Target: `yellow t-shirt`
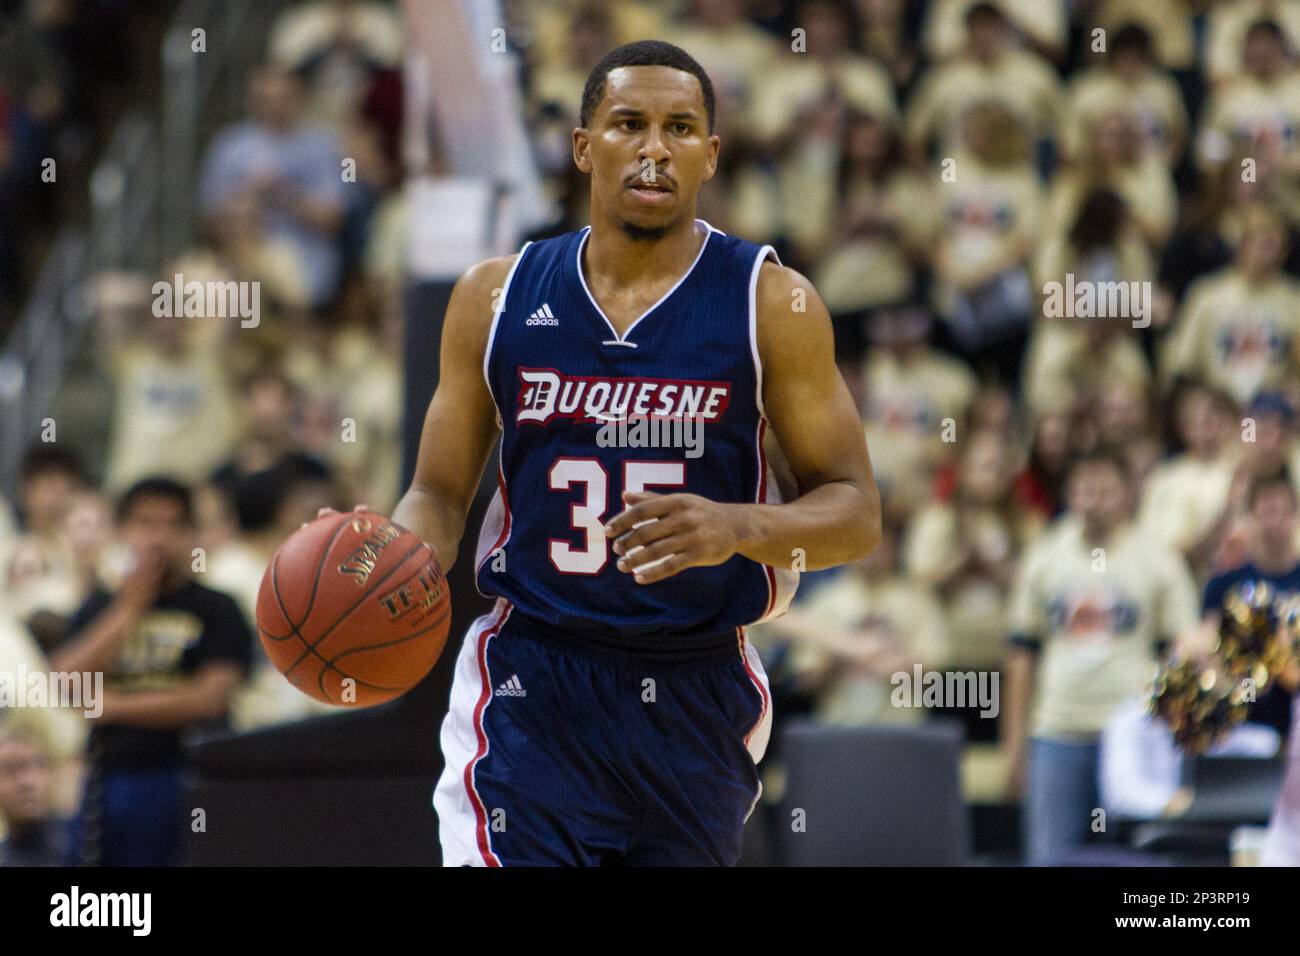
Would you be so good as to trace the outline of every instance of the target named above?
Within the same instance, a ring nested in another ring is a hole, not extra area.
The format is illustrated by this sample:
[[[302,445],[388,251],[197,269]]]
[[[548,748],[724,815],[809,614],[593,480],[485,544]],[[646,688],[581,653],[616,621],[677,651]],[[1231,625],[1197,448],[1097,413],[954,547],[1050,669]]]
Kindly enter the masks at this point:
[[[1235,461],[1227,454],[1207,462],[1184,454],[1158,466],[1148,479],[1143,489],[1138,523],[1143,532],[1165,545],[1184,553],[1220,517],[1226,504],[1235,469]]]
[[[951,660],[955,666],[989,669],[997,669],[1006,656],[1006,593],[992,578],[966,580],[951,590],[942,602],[951,644]],[[926,580],[951,559],[959,543],[956,509],[949,503],[932,503],[915,514],[908,527],[903,546],[904,565],[909,576]],[[984,513],[970,515],[970,539],[985,553],[1005,553],[1012,556],[1019,549],[1022,529],[1011,528],[1001,516]]]
[[[1154,671],[1156,640],[1172,638],[1197,625],[1199,616],[1195,585],[1182,558],[1130,528],[1120,530],[1101,548],[1086,543],[1078,520],[1067,516],[1048,529],[1025,553],[1011,597],[1009,616],[1012,634],[1042,641],[1030,733],[1040,738],[1095,740],[1116,709],[1141,691]]]
[[[1084,72],[1071,82],[1066,96],[1061,136],[1063,151],[1068,156],[1076,156],[1087,141],[1088,132],[1099,119],[1111,112],[1127,111],[1134,114],[1146,145],[1158,156],[1167,157],[1174,141],[1185,137],[1188,127],[1188,115],[1177,83],[1168,75],[1152,70],[1134,84],[1128,83],[1114,71],[1101,67],[1094,67]]]
[[[941,667],[947,659],[948,637],[940,605],[927,588],[900,577],[869,583],[854,571],[846,571],[814,592],[802,610],[808,618],[835,629],[878,628],[891,633],[913,652],[925,668]],[[923,709],[894,707],[889,700],[893,688],[887,678],[843,673],[834,675],[818,697],[816,708],[819,718],[827,722],[847,725],[917,723],[924,717]],[[829,659],[827,651],[810,644],[799,643],[794,646],[792,662],[796,670],[807,671],[822,667]]]
[[[1173,229],[1178,210],[1177,190],[1168,167],[1158,155],[1147,152],[1135,163],[1118,172],[1109,182],[1097,182],[1090,176],[1067,171],[1056,176],[1050,195],[1049,228],[1057,234],[1066,234],[1073,227],[1082,206],[1091,190],[1104,185],[1114,190],[1126,203],[1135,223],[1148,235],[1165,236]]]
[[[1262,389],[1284,386],[1296,376],[1295,342],[1300,330],[1300,282],[1282,275],[1258,284],[1250,284],[1232,267],[1198,280],[1189,291],[1173,329],[1163,346],[1160,369],[1167,380],[1183,372],[1225,389],[1240,405],[1248,402]]]
[[[1120,380],[1146,386],[1152,378],[1146,357],[1134,333],[1124,330],[1101,341],[1090,339],[1081,323],[1089,320],[1043,320],[1036,323],[1026,354],[1023,381],[1024,400],[1035,414],[1067,409],[1080,398],[1097,394],[1109,383]]]
[[[1040,58],[1026,51],[1011,51],[994,64],[984,64],[965,57],[933,68],[924,75],[908,109],[905,125],[907,138],[917,144],[938,138],[942,156],[952,156],[959,148],[958,135],[960,118],[966,109],[982,101],[996,101],[1015,115],[1033,138],[1046,135],[1055,127],[1059,110],[1060,84],[1054,71]]]
[[[890,123],[897,121],[898,111],[890,78],[886,70],[874,61],[857,55],[844,55],[832,66],[803,54],[789,54],[772,59],[755,91],[749,123],[756,135],[765,138],[775,137],[788,130],[801,109],[825,94],[832,82],[838,86],[840,94],[850,106]]]
[[[1275,143],[1283,154],[1293,154],[1297,146],[1297,129],[1300,125],[1300,72],[1294,71],[1266,84],[1252,77],[1243,76],[1227,81],[1211,98],[1202,123],[1202,131],[1197,144],[1198,155],[1202,165],[1214,165],[1230,158],[1234,149],[1243,146],[1252,146],[1260,141]]]
[[[1044,212],[1043,194],[1038,178],[1029,164],[997,169],[983,165],[970,153],[956,155],[956,181],[936,186],[938,210],[935,220],[938,227],[937,241],[942,253],[962,275],[969,275],[1006,262],[1017,254],[1025,238],[1037,235]],[[940,281],[935,288],[935,306],[942,315],[950,314],[954,305],[955,291]]]
[[[227,456],[236,436],[238,415],[229,392],[220,356],[202,347],[175,358],[160,354],[143,343],[125,347],[118,355],[113,373],[116,402],[106,473],[106,490],[113,494],[147,474],[164,473],[191,484],[202,480]],[[226,319],[180,319],[186,322],[221,322]]]

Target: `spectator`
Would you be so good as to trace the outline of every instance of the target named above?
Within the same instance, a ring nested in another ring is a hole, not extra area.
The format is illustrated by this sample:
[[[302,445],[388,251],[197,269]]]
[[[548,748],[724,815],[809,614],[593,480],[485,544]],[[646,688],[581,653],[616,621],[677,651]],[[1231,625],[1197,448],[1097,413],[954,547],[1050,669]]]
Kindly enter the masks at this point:
[[[235,433],[237,416],[222,344],[226,331],[205,329],[203,323],[230,323],[231,319],[151,316],[138,328],[106,311],[101,329],[107,351],[114,394],[114,409],[107,454],[105,490],[113,495],[149,473],[164,473],[186,482],[200,481],[226,456]]]
[[[1254,154],[1283,160],[1294,175],[1300,163],[1295,132],[1300,121],[1300,76],[1295,71],[1292,56],[1294,45],[1289,43],[1278,23],[1272,20],[1260,20],[1250,26],[1245,34],[1243,68],[1240,74],[1223,80],[1212,96],[1207,107],[1198,148],[1200,163],[1208,169],[1224,161],[1235,147],[1249,146]]]
[[[918,512],[910,525],[902,554],[909,577],[932,588],[942,603],[951,645],[950,659],[957,669],[999,669],[1005,655],[1005,606],[1021,551],[1036,535],[1042,522],[1035,512],[1015,499],[1015,462],[1002,434],[986,430],[971,435],[964,443],[953,496],[946,502],[934,502]]]
[[[1176,322],[1164,344],[1161,359],[1162,373],[1167,382],[1180,373],[1196,377],[1227,391],[1236,403],[1247,404],[1260,389],[1280,387],[1297,376],[1296,342],[1300,340],[1300,283],[1281,272],[1287,252],[1287,233],[1276,215],[1257,206],[1245,219],[1242,235],[1232,266],[1199,280],[1189,291]]]
[[[311,92],[306,114],[312,120],[340,131],[348,118],[357,108],[374,72],[399,66],[405,40],[400,13],[392,4],[357,0],[319,0],[291,5],[273,23],[268,43],[269,56],[276,65],[300,75]]]
[[[909,671],[918,662],[925,668],[942,667],[949,657],[949,638],[939,604],[926,586],[901,574],[897,562],[896,530],[886,527],[880,544],[871,554],[818,589],[815,594],[767,626],[771,635],[794,642],[792,668],[816,700],[815,713],[826,722],[847,725],[916,723],[925,715],[921,710],[892,706],[890,676],[899,671]]]
[[[946,63],[935,66],[922,77],[907,110],[906,131],[908,141],[919,155],[933,142],[937,142],[938,156],[952,158],[965,143],[965,117],[974,105],[993,103],[1009,114],[1031,144],[1051,134],[1058,119],[1060,91],[1055,72],[1034,53],[1013,47],[1011,26],[998,6],[987,2],[972,3],[965,11],[966,39],[963,54]]]
[[[0,842],[0,867],[46,867],[63,865],[68,846],[68,822],[57,815],[53,804],[54,774],[51,752],[40,734],[13,718],[0,723],[0,819],[8,832]]]
[[[1084,129],[1085,140],[1077,162],[1056,176],[1050,199],[1049,228],[1062,233],[1079,220],[1083,205],[1098,187],[1111,189],[1124,199],[1131,224],[1152,249],[1158,249],[1166,242],[1172,230],[1177,212],[1177,200],[1175,184],[1164,158],[1158,153],[1145,149],[1135,112],[1127,107],[1101,114]]]
[[[1128,111],[1134,115],[1144,151],[1159,156],[1171,168],[1180,158],[1188,136],[1188,115],[1178,84],[1158,65],[1151,32],[1141,24],[1127,23],[1112,33],[1104,62],[1081,73],[1070,83],[1063,114],[1062,149],[1066,157],[1078,157],[1085,149],[1087,130],[1094,127],[1103,116],[1118,111]]]
[[[294,468],[291,463],[283,463],[268,469],[239,477],[232,492],[239,528],[236,538],[210,555],[207,578],[211,585],[235,598],[251,631],[256,629],[256,607],[261,586],[276,549],[305,523],[314,519],[322,507],[345,507],[326,478]],[[264,654],[259,643],[254,648],[251,676],[235,695],[231,704],[231,726],[240,731],[299,719],[336,710],[332,706],[315,701],[292,686]]]
[[[1139,315],[1139,305],[1127,292],[1151,281],[1153,265],[1147,247],[1132,226],[1125,202],[1115,191],[1101,187],[1088,195],[1066,236],[1053,236],[1046,242],[1037,262],[1038,283],[1046,299],[1051,282],[1060,290],[1092,287],[1100,311],[1108,311],[1106,289],[1122,282],[1128,307],[1125,315],[1044,316],[1036,321],[1029,345],[1023,379],[1025,403],[1037,414],[1052,408],[1068,408],[1075,403],[1091,404],[1108,382],[1123,381],[1143,388],[1150,384],[1151,370],[1133,328],[1150,318],[1150,313]]]
[[[963,423],[976,393],[977,379],[963,363],[931,347],[927,341],[934,323],[922,307],[885,308],[870,319],[869,332],[872,347],[862,368],[864,409],[877,481],[889,491],[884,497],[889,507],[906,512],[928,500],[929,486],[936,468],[952,450],[952,442],[943,440],[946,429],[954,436],[959,422]]]
[[[1014,793],[1023,785],[1026,861],[1032,865],[1068,862],[1069,854],[1087,840],[1093,809],[1099,806],[1099,735],[1112,716],[1131,698],[1140,694],[1156,660],[1158,639],[1173,639],[1197,627],[1197,605],[1194,584],[1180,556],[1132,529],[1130,479],[1123,457],[1104,450],[1077,459],[1069,470],[1068,512],[1031,545],[1018,571],[1009,611],[1012,646],[1003,714],[1010,784]]]
[[[1259,40],[1258,28],[1261,22],[1269,24],[1266,30],[1271,45],[1293,49],[1300,45],[1300,9],[1293,3],[1278,3],[1273,0],[1234,0],[1213,5],[1207,18],[1204,71],[1207,78],[1216,85],[1222,85],[1252,69],[1252,61],[1262,54],[1251,49],[1252,35]]]
[[[338,240],[345,210],[343,174],[335,136],[325,129],[302,121],[302,84],[292,73],[268,64],[257,71],[250,84],[250,118],[218,133],[204,160],[200,186],[200,204],[205,216],[212,217],[234,198],[247,195],[262,213],[262,232],[268,239],[284,241],[294,247],[304,270],[309,303],[314,307],[324,306],[336,293],[341,276],[342,260]]]
[[[1209,387],[1191,383],[1175,397],[1176,427],[1186,450],[1157,467],[1142,491],[1138,522],[1145,535],[1179,552],[1198,575],[1204,572],[1230,520],[1233,497],[1241,495],[1245,489],[1238,477],[1237,459],[1231,439],[1235,409],[1228,397]]]
[[[958,347],[978,368],[993,364],[1005,383],[1015,381],[1030,317],[1037,303],[1026,267],[1043,221],[1042,188],[1032,167],[1029,142],[1013,114],[993,100],[973,104],[962,117],[962,139],[965,149],[952,159],[955,181],[944,185],[932,251],[936,310],[943,316]]]
[[[102,713],[91,729],[88,784],[74,828],[73,859],[103,865],[176,865],[182,860],[185,823],[182,804],[183,738],[191,732],[224,723],[232,696],[250,666],[253,639],[234,600],[197,582],[191,575],[191,541],[194,521],[192,497],[187,488],[164,478],[147,478],[130,487],[118,501],[117,526],[133,562],[118,591],[97,590],[75,615],[64,642],[50,656],[54,670],[105,673]]]
[[[1043,56],[1055,61],[1064,55],[1068,29],[1062,5],[1024,0],[1000,0],[995,5],[1010,27]],[[930,58],[940,62],[958,56],[968,41],[970,29],[970,11],[977,4],[972,0],[938,0],[929,6],[925,32],[925,51]]]
[[[1266,584],[1274,590],[1274,607],[1280,619],[1285,620],[1290,610],[1300,605],[1300,555],[1297,551],[1297,493],[1286,471],[1279,471],[1252,479],[1246,499],[1248,526],[1243,561],[1210,579],[1205,588],[1202,605],[1203,635],[1217,634],[1228,594],[1245,584]],[[1300,672],[1293,663],[1282,675],[1282,679],[1265,690],[1252,705],[1247,720],[1272,726],[1285,736],[1290,731],[1291,699],[1300,683]],[[1205,655],[1213,648],[1203,646],[1196,649]]]

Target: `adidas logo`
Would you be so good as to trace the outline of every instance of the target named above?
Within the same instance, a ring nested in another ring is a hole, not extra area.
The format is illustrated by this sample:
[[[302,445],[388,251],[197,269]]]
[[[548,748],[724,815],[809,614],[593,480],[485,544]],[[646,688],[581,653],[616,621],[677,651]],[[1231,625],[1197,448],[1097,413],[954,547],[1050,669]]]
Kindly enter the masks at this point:
[[[525,324],[528,326],[559,326],[558,320],[553,314],[548,303],[544,303],[540,308],[530,315]]]
[[[523,697],[527,696],[526,690],[522,688],[521,682],[516,674],[497,688],[495,692],[495,696],[502,696]]]

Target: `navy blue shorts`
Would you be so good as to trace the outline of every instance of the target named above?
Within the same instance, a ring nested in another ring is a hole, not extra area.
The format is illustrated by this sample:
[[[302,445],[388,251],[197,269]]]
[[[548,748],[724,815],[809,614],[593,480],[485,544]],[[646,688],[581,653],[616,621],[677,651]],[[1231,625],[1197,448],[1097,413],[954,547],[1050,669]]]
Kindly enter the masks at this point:
[[[470,628],[458,659],[441,741],[446,765],[435,792],[444,865],[734,865],[739,859],[743,827],[761,792],[757,770],[771,728],[770,697],[762,665],[741,630],[700,642],[689,659],[628,653],[555,633],[515,613],[504,600]]]

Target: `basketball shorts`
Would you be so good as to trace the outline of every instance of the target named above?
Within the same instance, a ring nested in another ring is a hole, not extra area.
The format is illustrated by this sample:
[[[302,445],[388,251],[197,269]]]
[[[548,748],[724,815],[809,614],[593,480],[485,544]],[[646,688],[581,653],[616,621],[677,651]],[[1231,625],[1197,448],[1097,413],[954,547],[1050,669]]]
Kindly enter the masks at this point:
[[[444,865],[733,865],[739,860],[743,827],[761,792],[756,765],[766,747],[771,721],[770,695],[761,663],[740,629],[713,637],[638,640],[635,655],[609,641],[556,633],[548,625],[512,612],[512,606],[503,600],[470,628],[456,664],[449,710],[440,734],[446,765],[434,793]]]

